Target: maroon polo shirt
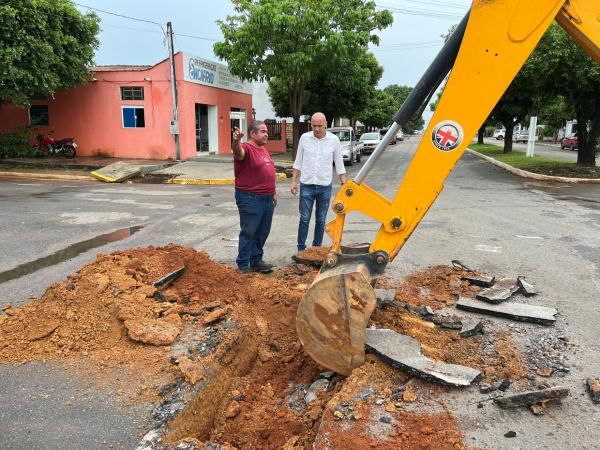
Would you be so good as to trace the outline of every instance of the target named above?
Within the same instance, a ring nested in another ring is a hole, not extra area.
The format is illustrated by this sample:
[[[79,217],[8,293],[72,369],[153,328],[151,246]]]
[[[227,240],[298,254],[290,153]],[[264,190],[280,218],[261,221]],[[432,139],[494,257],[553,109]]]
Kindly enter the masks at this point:
[[[235,187],[241,190],[253,192],[258,194],[271,195],[275,193],[275,166],[272,158],[266,147],[258,147],[248,142],[241,143],[241,145],[245,152],[245,156],[243,160],[234,159]]]

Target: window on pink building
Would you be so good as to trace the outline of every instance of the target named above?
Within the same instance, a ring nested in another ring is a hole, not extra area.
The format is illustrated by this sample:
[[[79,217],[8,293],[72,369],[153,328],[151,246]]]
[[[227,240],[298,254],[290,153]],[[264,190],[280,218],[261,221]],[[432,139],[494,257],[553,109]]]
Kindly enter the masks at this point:
[[[49,126],[49,116],[48,105],[31,105],[29,109],[29,117],[30,125],[35,126]]]
[[[125,86],[121,88],[121,100],[144,100],[144,88],[141,86]]]
[[[144,107],[136,106],[123,106],[122,109],[123,128],[141,128],[145,127],[145,120]]]

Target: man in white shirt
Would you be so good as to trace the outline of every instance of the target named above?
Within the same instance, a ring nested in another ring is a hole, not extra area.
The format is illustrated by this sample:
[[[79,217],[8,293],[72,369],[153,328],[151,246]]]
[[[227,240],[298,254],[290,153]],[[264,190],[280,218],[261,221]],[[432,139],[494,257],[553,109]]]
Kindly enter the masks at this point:
[[[325,229],[326,217],[330,201],[332,188],[332,163],[335,163],[336,172],[342,184],[346,182],[345,169],[341,152],[341,145],[337,136],[326,131],[327,123],[324,113],[316,112],[311,118],[311,132],[304,133],[300,138],[293,170],[291,193],[296,196],[300,192],[299,208],[300,216],[297,245],[299,252],[306,249],[305,241],[307,237],[313,206],[316,202],[314,238],[311,246],[321,246]],[[298,189],[298,177],[300,177],[300,189]]]

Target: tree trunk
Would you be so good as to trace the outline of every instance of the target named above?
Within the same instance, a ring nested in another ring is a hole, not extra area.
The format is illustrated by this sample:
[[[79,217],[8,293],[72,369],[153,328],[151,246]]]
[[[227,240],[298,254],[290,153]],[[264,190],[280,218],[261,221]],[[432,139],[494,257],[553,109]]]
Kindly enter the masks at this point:
[[[588,121],[584,113],[577,113],[577,135],[578,145],[577,166],[594,167],[596,164],[596,145],[600,131],[600,122],[597,117],[592,120],[590,130],[587,130],[587,125]]]
[[[481,126],[478,131],[478,137],[477,144],[484,144],[484,136],[486,124],[485,125],[485,121]]]
[[[292,151],[292,158],[295,159],[298,147],[300,136],[300,127],[299,122],[302,110],[304,87],[304,81],[300,79],[296,79],[293,84],[293,88],[290,91],[290,108],[293,119],[293,128]]]
[[[332,127],[334,126],[334,122],[335,116],[334,114],[328,114],[326,115],[327,125],[328,127]]]
[[[506,153],[511,153],[513,149],[513,143],[512,138],[513,136],[514,124],[512,120],[509,122],[503,122],[503,124],[506,130],[504,138],[504,144],[503,153],[508,154]]]

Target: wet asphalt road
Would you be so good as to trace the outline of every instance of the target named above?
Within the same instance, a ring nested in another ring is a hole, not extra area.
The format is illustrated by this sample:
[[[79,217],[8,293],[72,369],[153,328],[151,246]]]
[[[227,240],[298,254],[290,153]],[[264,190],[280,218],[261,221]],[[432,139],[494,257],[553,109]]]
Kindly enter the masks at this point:
[[[591,404],[583,391],[582,380],[588,376],[600,376],[599,341],[596,329],[600,314],[600,185],[565,185],[527,181],[513,176],[473,156],[465,155],[451,174],[442,193],[387,272],[396,278],[433,264],[446,264],[457,258],[469,266],[484,269],[501,278],[524,275],[542,291],[531,303],[556,307],[561,313],[555,329],[568,335],[573,345],[569,362],[572,372],[560,381],[573,389],[574,395],[564,406],[543,417],[535,417],[525,410],[505,411],[489,406],[483,410],[468,404],[477,393],[450,395],[448,403],[460,421],[468,445],[489,448],[595,448],[594,431],[600,422],[600,411]],[[138,246],[161,245],[174,242],[208,251],[214,259],[232,264],[235,260],[238,219],[231,186],[115,185],[96,183],[0,179],[0,206],[2,213],[0,228],[0,286],[3,296],[1,303],[24,304],[32,295],[40,296],[48,285],[63,278],[94,258],[96,253]],[[15,368],[0,364],[0,447],[14,449],[69,449],[134,448],[140,433],[148,429],[150,404],[118,411],[118,402],[111,393],[94,390],[84,381],[49,365],[33,364]],[[295,251],[298,201],[289,193],[289,182],[279,183],[280,201],[266,248],[266,259],[283,265]],[[392,147],[366,182],[391,198],[415,148],[415,142],[409,140]],[[346,242],[371,242],[378,227],[368,217],[352,216],[347,218]],[[517,338],[522,346],[545,331],[535,326],[524,326],[525,332]],[[119,229],[122,239],[84,250],[91,240],[110,240]],[[501,436],[508,430],[517,430],[517,439],[506,439]],[[129,228],[142,225],[146,227],[128,236]],[[498,321],[500,328],[509,321]],[[356,174],[356,166],[347,169]]]

